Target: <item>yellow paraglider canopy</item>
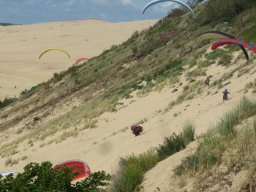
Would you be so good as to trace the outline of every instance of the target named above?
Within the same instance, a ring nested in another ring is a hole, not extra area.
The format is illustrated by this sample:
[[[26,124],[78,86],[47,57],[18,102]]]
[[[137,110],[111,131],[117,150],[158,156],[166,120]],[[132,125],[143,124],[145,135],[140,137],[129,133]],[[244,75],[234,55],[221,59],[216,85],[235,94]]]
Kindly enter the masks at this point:
[[[51,51],[55,50],[60,51],[64,53],[70,58],[70,56],[68,52],[63,49],[59,48],[49,48],[45,50],[40,54],[39,59],[46,53],[50,51]]]

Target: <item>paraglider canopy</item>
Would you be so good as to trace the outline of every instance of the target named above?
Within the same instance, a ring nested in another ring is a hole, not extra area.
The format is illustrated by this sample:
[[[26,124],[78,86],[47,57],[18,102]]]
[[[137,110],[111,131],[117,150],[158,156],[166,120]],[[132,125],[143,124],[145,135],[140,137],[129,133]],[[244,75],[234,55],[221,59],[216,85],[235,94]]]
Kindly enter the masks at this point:
[[[249,49],[253,52],[256,53],[256,47],[255,47],[252,45],[242,40],[234,39],[220,39],[218,40],[212,44],[211,49],[214,50],[223,45],[233,44],[238,45],[245,47]]]
[[[228,38],[233,39],[238,39],[234,36],[220,31],[205,31],[207,32],[203,32],[198,35],[198,37],[205,34],[216,34],[221,35]],[[246,50],[243,45],[240,45],[239,43],[239,45],[243,52],[248,62],[249,59],[249,56]]]
[[[77,65],[82,61],[90,60],[87,58],[80,58],[76,60],[75,64]]]
[[[66,167],[71,168],[71,172],[74,173],[78,173],[74,176],[73,180],[81,179],[81,178],[89,176],[91,173],[89,166],[84,162],[82,161],[74,160],[70,160],[72,161],[67,161],[56,165],[55,164],[54,169],[58,170],[64,167]]]
[[[7,171],[9,172],[0,172],[0,176],[7,176],[11,174],[15,174],[17,172],[11,171]]]
[[[64,53],[65,54],[70,58],[70,56],[68,52],[63,49],[59,48],[49,48],[45,50],[39,55],[39,59],[41,59],[41,57],[45,54],[50,51],[60,51]]]
[[[146,5],[145,6],[143,10],[143,15],[147,9],[153,5],[164,2],[173,2],[181,5],[189,10],[193,16],[194,18],[195,16],[195,15],[191,7],[185,3],[179,0],[154,0],[150,2]]]

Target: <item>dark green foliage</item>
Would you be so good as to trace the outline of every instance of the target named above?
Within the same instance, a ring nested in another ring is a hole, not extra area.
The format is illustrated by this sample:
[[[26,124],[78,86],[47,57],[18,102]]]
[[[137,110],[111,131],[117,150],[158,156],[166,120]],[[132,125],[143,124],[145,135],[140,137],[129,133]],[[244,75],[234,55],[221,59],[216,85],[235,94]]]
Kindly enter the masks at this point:
[[[53,78],[55,82],[57,82],[61,80],[62,78],[61,74],[56,72],[56,74],[55,72]]]
[[[181,135],[184,140],[185,144],[186,145],[187,145],[191,142],[195,140],[195,128],[194,124],[193,124],[190,122],[186,122],[186,123],[183,128]]]
[[[209,66],[215,63],[215,61],[211,60],[204,60],[204,61],[199,63],[199,66],[204,68]]]
[[[36,163],[31,163],[24,167],[24,171],[23,173],[19,173],[15,178],[11,176],[0,180],[0,191],[3,192],[11,191],[14,192],[36,192],[47,191],[51,192],[56,191],[67,191],[71,189],[71,185],[69,183],[71,182],[72,176],[69,171],[68,169],[64,169],[61,171],[56,171],[52,168],[52,164],[49,162],[45,162],[40,165]]]
[[[161,39],[161,37],[157,38],[159,39],[155,39],[146,43],[140,47],[134,47],[133,50],[133,57],[135,57],[137,59],[143,58],[144,57],[154,51],[154,50],[163,46],[168,42],[168,38],[167,40],[165,39]]]
[[[210,61],[213,61],[211,60],[215,61],[215,60],[220,58],[226,55],[226,51],[224,50],[218,49],[209,53],[205,54],[206,59]]]
[[[5,26],[16,25],[18,24],[6,23],[0,23],[0,26]]]
[[[172,10],[171,11],[168,15],[170,17],[179,17],[187,13],[186,12],[186,11],[180,8],[176,8]]]
[[[199,66],[206,67],[212,64],[218,60],[218,64],[220,65],[227,66],[231,64],[232,57],[231,52],[235,51],[240,47],[236,46],[228,46],[228,50],[218,49],[206,54],[205,57],[206,57],[206,61],[202,62]]]
[[[157,148],[157,152],[160,158],[160,159],[164,159],[169,156],[170,156],[179,151],[185,148],[185,141],[183,137],[174,133],[173,134],[173,135],[168,138],[165,138],[164,143]]]
[[[142,35],[140,35],[143,37],[143,41],[138,42],[140,43],[135,43],[135,38],[140,39],[141,37],[140,38],[136,32],[133,36],[133,37],[128,40],[128,42],[131,42],[135,45],[132,47],[132,51],[133,55],[131,55],[137,59],[138,59],[142,58],[151,53],[157,49],[166,45],[169,41],[174,39],[178,37],[183,30],[184,32],[184,28],[177,27],[177,24],[182,20],[178,17],[172,18],[172,16],[167,16],[169,17],[164,18],[157,23],[156,23],[154,27],[152,27],[148,30]]]
[[[204,19],[201,21],[207,23],[214,22],[229,21],[233,19],[233,18],[241,13],[245,10],[251,8],[251,6],[256,5],[256,1],[252,0],[211,0],[207,2],[205,7],[203,10],[202,15],[199,16]]]
[[[226,114],[220,121],[217,125],[216,127],[218,131],[220,134],[225,136],[234,135],[235,133],[234,126],[237,125],[246,118],[247,118],[255,114],[256,112],[256,104],[252,102],[245,98],[243,98],[237,107],[232,111]]]
[[[15,97],[5,97],[5,98],[2,102],[0,99],[0,109],[5,107],[16,101],[18,99]]]
[[[171,75],[173,76],[180,75],[183,69],[182,66],[183,65],[181,61],[182,60],[173,60],[169,61],[165,66],[164,64],[164,67],[160,69],[155,71],[152,78],[155,79],[161,77],[167,78],[168,77]]]
[[[111,176],[103,171],[99,171],[92,174],[88,177],[84,179],[84,180],[77,183],[76,184],[74,192],[76,191],[79,192],[97,192],[104,191],[104,190],[100,188],[105,187],[107,187],[111,178]]]
[[[131,37],[126,41],[128,42],[124,42],[124,44],[133,43],[134,43],[139,36],[140,33],[137,31],[135,31]]]
[[[210,150],[209,153],[205,153],[203,157],[198,153],[193,154],[185,158],[181,163],[181,164],[174,168],[174,170],[173,170],[176,175],[180,176],[184,174],[186,170],[193,171],[198,171],[201,165],[204,169],[205,168],[209,167],[213,165],[218,161],[219,157],[220,156],[217,156],[213,153]]]
[[[40,119],[40,117],[36,116],[35,118],[34,116],[34,121],[39,121]]]
[[[256,22],[255,20],[255,25],[248,29],[243,32],[241,36],[243,37],[245,41],[249,41],[250,43],[254,43],[255,45],[256,41],[256,34],[255,36],[256,32]],[[254,17],[255,19],[256,21],[256,17]]]
[[[100,188],[106,186],[108,181],[110,180],[110,176],[104,172],[97,172],[92,174],[84,180],[76,183],[75,185],[71,184],[71,181],[74,175],[74,174],[70,172],[69,168],[64,168],[60,170],[55,170],[50,162],[44,162],[40,164],[36,163],[30,163],[24,167],[24,172],[19,174],[15,177],[12,175],[10,175],[5,178],[0,178],[0,191],[3,192],[47,192],[92,192],[96,192],[101,191]]]
[[[110,191],[117,192],[133,192],[136,188],[142,181],[143,177],[143,174],[154,166],[160,160],[155,152],[151,150],[149,152],[142,154],[138,156],[132,155],[130,156],[126,159],[121,159],[120,166],[120,171],[115,177],[113,183],[112,190]]]
[[[24,89],[26,90],[22,91],[20,95],[21,95],[23,100],[24,99],[31,97],[35,92],[36,94],[36,91],[41,87],[39,86],[45,83],[43,83],[35,86],[33,86],[30,90]]]
[[[227,53],[227,54],[224,55],[226,56],[222,56],[219,61],[218,64],[219,65],[225,66],[229,66],[231,63],[233,56],[232,55]]]
[[[197,48],[201,48],[211,43],[211,39],[204,39],[200,41],[196,44]]]
[[[143,172],[142,170],[137,168],[137,167],[132,166],[128,166],[128,167],[123,168],[122,173],[121,172],[117,179],[114,183],[113,185],[113,189],[110,191],[117,192],[133,192],[138,185],[142,182],[143,176]]]
[[[198,168],[199,162],[198,164],[199,160],[199,157],[194,154],[192,155],[187,157],[183,160],[181,164],[174,168],[176,169],[173,170],[176,175],[180,176],[184,173],[186,169],[193,170],[197,170]]]
[[[183,149],[191,142],[194,141],[195,135],[195,129],[193,124],[189,122],[187,122],[184,126],[182,132],[178,135],[177,136],[174,132],[170,137],[166,138],[165,137],[164,143],[157,148],[157,152],[160,159],[162,160],[169,156],[170,156]]]

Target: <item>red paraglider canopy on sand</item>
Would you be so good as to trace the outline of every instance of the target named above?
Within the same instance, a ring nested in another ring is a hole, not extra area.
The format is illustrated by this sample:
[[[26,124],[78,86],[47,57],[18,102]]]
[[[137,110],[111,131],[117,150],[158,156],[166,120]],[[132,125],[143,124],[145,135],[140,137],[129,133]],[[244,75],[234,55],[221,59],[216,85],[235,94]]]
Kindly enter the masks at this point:
[[[89,176],[91,173],[89,166],[84,162],[82,161],[74,160],[70,160],[72,161],[67,161],[56,165],[55,164],[54,169],[58,170],[62,168],[62,167],[66,167],[71,168],[72,173],[78,173],[76,172],[80,173],[75,176],[72,181],[74,180],[81,179],[81,178]]]

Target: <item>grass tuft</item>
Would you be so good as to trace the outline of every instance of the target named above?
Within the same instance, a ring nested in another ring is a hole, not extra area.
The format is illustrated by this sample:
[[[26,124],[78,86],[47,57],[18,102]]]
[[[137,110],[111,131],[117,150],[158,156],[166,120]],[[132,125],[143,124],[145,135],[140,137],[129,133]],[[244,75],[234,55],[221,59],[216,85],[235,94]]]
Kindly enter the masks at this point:
[[[142,181],[143,177],[143,174],[148,170],[152,168],[159,160],[157,153],[153,150],[149,151],[138,156],[138,157],[134,155],[130,156],[126,159],[121,159],[120,166],[120,170],[115,177],[113,182],[112,189],[111,191],[116,192],[133,192]]]
[[[246,98],[243,98],[237,106],[231,111],[225,114],[224,116],[215,127],[208,132],[203,140],[199,145],[196,152],[192,155],[189,156],[181,162],[181,164],[174,169],[174,173],[179,176],[187,172],[191,172],[197,171],[201,169],[205,169],[210,167],[221,161],[221,157],[223,153],[227,148],[228,145],[231,145],[232,141],[238,137],[235,128],[235,126],[239,124],[244,120],[256,114],[256,103],[252,102]],[[247,151],[249,147],[249,143],[251,132],[247,128],[243,128],[241,135],[240,133],[239,146],[243,154]],[[256,128],[256,121],[254,120],[253,127],[254,132]]]

